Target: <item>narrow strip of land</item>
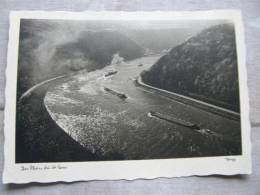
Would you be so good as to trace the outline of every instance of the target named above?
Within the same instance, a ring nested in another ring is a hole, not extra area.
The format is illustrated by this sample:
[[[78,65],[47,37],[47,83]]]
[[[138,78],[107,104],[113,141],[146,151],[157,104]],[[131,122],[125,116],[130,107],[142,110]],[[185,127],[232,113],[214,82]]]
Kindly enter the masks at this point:
[[[50,83],[56,80],[66,77],[68,75],[62,75],[60,76],[59,76],[49,79],[43,81],[35,85],[30,88],[25,92],[23,93],[19,99],[19,101],[21,101],[26,97],[30,96],[32,93],[34,91],[40,87],[48,83]]]

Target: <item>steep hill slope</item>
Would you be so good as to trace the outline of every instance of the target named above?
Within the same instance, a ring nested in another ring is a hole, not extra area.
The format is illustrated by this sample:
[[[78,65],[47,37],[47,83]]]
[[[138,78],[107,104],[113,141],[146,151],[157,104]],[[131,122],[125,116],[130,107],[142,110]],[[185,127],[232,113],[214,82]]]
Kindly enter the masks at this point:
[[[221,24],[209,28],[203,31],[182,44],[174,48],[167,54],[159,59],[157,63],[152,66],[150,70],[143,72],[142,77],[144,82],[153,86],[189,96],[233,110],[239,111],[239,95],[238,80],[237,61],[235,40],[234,27],[230,24]]]

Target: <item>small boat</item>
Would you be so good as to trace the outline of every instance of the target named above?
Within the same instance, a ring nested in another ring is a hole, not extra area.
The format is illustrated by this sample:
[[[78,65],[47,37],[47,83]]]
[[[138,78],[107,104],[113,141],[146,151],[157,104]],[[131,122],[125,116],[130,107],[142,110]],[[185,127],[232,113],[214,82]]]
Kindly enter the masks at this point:
[[[112,94],[117,96],[121,99],[125,99],[128,97],[123,93],[121,93],[106,87],[104,87],[104,90]]]
[[[106,77],[116,74],[118,71],[110,71],[104,75]]]
[[[144,65],[141,63],[137,66],[142,67]]]

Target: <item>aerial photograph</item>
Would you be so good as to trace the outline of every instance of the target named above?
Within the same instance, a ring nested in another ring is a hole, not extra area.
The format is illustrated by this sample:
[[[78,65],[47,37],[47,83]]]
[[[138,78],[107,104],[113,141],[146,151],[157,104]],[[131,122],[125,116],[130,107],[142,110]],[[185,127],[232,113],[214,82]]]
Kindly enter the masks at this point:
[[[231,20],[214,20],[210,19],[198,20],[78,20],[34,19],[21,19],[20,24],[16,108],[15,162],[22,163],[61,162],[140,160],[206,157],[238,155],[242,155],[241,137],[240,106],[236,39],[234,25]]]

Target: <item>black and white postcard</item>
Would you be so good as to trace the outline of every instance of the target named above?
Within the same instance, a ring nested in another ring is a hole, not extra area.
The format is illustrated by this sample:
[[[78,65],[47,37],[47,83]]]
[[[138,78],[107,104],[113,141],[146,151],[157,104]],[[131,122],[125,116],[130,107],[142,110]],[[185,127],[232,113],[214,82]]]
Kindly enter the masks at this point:
[[[3,183],[15,183],[96,180],[105,180],[168,177],[217,174],[228,175],[251,173],[251,154],[248,94],[246,74],[244,36],[241,12],[233,10],[182,12],[49,12],[37,11],[20,11],[10,13],[10,23],[6,91],[5,124],[5,164],[3,178]]]

